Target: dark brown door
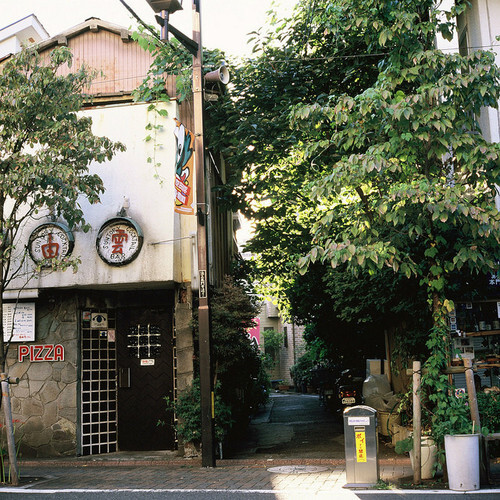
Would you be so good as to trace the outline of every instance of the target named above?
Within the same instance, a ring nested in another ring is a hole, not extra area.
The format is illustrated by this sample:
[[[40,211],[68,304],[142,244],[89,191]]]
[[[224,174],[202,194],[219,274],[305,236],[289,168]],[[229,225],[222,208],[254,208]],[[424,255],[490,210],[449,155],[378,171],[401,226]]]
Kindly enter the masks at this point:
[[[171,313],[165,310],[129,308],[117,311],[117,330],[116,335],[118,370],[118,446],[120,450],[157,450],[172,449],[174,445],[174,435],[171,425],[157,426],[159,420],[167,420],[164,397],[168,396],[172,397],[173,389],[173,362],[172,321]]]

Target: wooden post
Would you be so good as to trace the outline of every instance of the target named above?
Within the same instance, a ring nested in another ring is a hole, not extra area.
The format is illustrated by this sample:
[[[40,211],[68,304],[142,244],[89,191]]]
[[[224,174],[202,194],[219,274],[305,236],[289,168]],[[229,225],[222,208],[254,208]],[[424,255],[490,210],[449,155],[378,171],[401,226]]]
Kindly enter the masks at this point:
[[[472,360],[467,358],[463,359],[465,369],[465,373],[467,389],[469,405],[471,414],[471,418],[472,422],[475,422],[474,427],[480,434],[481,428],[480,419],[475,386],[473,373],[472,366]]]
[[[421,484],[421,406],[420,395],[421,373],[421,363],[418,361],[414,361],[413,364],[413,460],[414,484]]]
[[[9,463],[9,468],[11,477],[12,485],[17,487],[19,484],[19,474],[17,460],[12,418],[9,390],[9,384],[8,377],[5,373],[1,373],[0,376],[2,392],[2,402],[5,418],[5,429],[8,447]]]
[[[384,331],[385,344],[386,358],[388,370],[385,372],[388,380],[390,384],[392,384],[392,380],[391,359],[391,352],[389,339],[389,335],[387,330]]]

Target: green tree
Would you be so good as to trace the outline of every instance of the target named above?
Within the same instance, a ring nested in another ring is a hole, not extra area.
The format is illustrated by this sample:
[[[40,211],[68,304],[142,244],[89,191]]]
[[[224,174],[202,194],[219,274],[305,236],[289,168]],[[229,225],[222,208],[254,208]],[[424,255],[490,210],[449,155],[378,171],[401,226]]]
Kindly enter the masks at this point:
[[[213,290],[211,301],[212,346],[212,361],[214,368],[214,386],[217,385],[221,401],[230,408],[235,433],[248,424],[248,417],[267,399],[268,380],[259,348],[249,337],[248,330],[254,326],[254,319],[259,315],[259,307],[254,297],[248,293],[245,286],[230,276],[226,276],[221,286]],[[197,330],[197,324],[195,319],[195,330]]]
[[[238,423],[246,423],[248,417],[262,401],[262,386],[263,368],[259,348],[249,339],[248,330],[254,326],[254,318],[258,316],[259,311],[257,303],[238,282],[229,276],[224,279],[222,286],[214,291],[211,302],[211,312],[213,348],[213,357],[215,382],[220,381],[222,399],[231,405],[234,420]]]
[[[500,74],[491,52],[478,50],[466,56],[441,52],[433,47],[435,37],[441,34],[449,38],[453,30],[454,18],[466,10],[468,2],[458,0],[449,12],[441,12],[434,1],[342,0],[340,4],[348,6],[346,22],[366,29],[369,50],[385,50],[376,82],[361,93],[341,96],[332,95],[324,102],[297,106],[292,113],[292,123],[301,130],[329,127],[332,137],[325,143],[312,134],[304,145],[304,154],[325,166],[324,174],[311,187],[312,196],[323,208],[322,216],[313,227],[313,245],[299,264],[304,270],[309,263],[318,261],[342,268],[356,276],[381,273],[384,268],[390,268],[398,275],[417,280],[419,287],[426,295],[432,319],[427,345],[430,351],[424,383],[428,386],[436,433],[439,434],[439,424],[449,417],[450,402],[446,376],[442,372],[449,355],[448,313],[453,309],[454,284],[457,278],[497,271],[500,257],[500,217],[495,205],[496,184],[499,178],[499,144],[489,144],[482,136],[477,118],[483,107],[497,107],[500,90]],[[337,155],[333,163],[330,151]]]
[[[85,197],[91,203],[97,203],[104,187],[100,178],[89,172],[89,164],[94,161],[101,163],[111,158],[115,152],[124,149],[123,145],[111,141],[105,137],[97,137],[92,134],[90,118],[78,114],[85,100],[84,93],[93,75],[83,68],[64,76],[58,75],[58,69],[67,64],[71,67],[72,57],[68,48],[58,48],[51,53],[48,61],[42,61],[36,50],[26,49],[8,59],[1,67],[0,76],[0,304],[1,311],[3,293],[14,280],[22,281],[21,288],[40,270],[40,266],[27,276],[24,262],[27,257],[26,242],[20,238],[24,226],[27,221],[41,213],[50,213],[54,218],[63,218],[71,228],[79,225],[84,232],[89,229],[78,200]],[[10,339],[4,340],[3,324],[0,324],[0,370],[4,373]],[[62,270],[78,264],[78,257],[59,259],[49,263],[53,270]]]
[[[312,227],[322,218],[325,208],[314,196],[311,186],[326,173],[338,157],[337,150],[327,147],[333,130],[326,123],[309,121],[310,110],[304,111],[303,127],[290,128],[290,109],[300,103],[312,102],[319,111],[333,98],[347,92],[355,95],[374,85],[378,74],[378,66],[384,59],[385,49],[371,43],[373,27],[354,23],[349,16],[350,5],[329,0],[302,0],[290,18],[279,21],[276,13],[271,15],[269,33],[254,34],[255,50],[251,60],[245,61],[233,71],[230,94],[216,116],[223,117],[224,123],[217,129],[222,149],[235,174],[227,187],[236,206],[255,222],[255,234],[246,248],[254,254],[253,275],[265,293],[279,298],[280,309],[299,322],[315,325],[314,332],[332,346],[346,330],[359,336],[358,344],[373,349],[365,340],[380,338],[373,332],[377,326],[392,321],[399,324],[412,314],[413,308],[403,309],[395,297],[408,295],[406,282],[395,288],[393,276],[387,274],[377,278],[376,291],[372,288],[374,279],[361,275],[347,283],[341,268],[332,271],[327,263],[316,262],[302,277],[298,272],[297,260],[310,249]],[[349,295],[352,290],[358,297],[363,294],[362,306],[353,306]],[[307,156],[305,147],[315,138],[318,151]],[[334,358],[342,354],[332,348],[330,352]],[[332,227],[341,221],[333,218]],[[408,325],[416,322],[413,316]],[[408,302],[414,305],[414,297]]]

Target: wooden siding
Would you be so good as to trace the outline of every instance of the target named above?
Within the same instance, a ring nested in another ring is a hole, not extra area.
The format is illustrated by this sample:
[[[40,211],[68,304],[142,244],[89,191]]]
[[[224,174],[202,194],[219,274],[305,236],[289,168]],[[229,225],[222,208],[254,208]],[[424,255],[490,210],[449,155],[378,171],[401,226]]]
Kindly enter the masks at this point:
[[[98,72],[88,92],[94,96],[108,96],[129,94],[142,83],[153,60],[149,53],[140,48],[138,44],[122,34],[109,31],[100,27],[98,30],[90,30],[90,28],[71,37],[60,36],[54,38],[54,43],[40,49],[41,57],[48,58],[50,52],[58,44],[68,45],[74,56],[72,70],[80,68],[82,64]],[[167,91],[170,96],[175,97],[175,80],[171,77],[167,77]],[[65,66],[60,69],[60,74],[66,74],[70,72],[69,67]]]

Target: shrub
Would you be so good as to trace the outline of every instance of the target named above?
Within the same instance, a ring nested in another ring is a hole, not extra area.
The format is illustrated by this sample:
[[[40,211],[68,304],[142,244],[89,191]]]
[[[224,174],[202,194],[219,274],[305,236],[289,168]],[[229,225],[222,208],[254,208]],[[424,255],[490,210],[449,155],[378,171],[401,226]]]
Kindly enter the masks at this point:
[[[185,442],[197,443],[201,441],[201,428],[200,383],[199,378],[195,378],[191,387],[180,395],[177,401],[172,401],[169,397],[165,397],[167,411],[171,416],[175,415],[178,420],[172,424],[176,430],[177,436]],[[226,434],[233,423],[230,406],[224,403],[220,395],[220,384],[217,384],[215,388],[214,411],[215,409],[215,437],[218,442],[222,442]],[[157,425],[166,425],[165,420],[159,420]]]
[[[477,399],[481,423],[482,427],[490,432],[500,432],[500,393],[481,393],[483,392],[477,394]]]

